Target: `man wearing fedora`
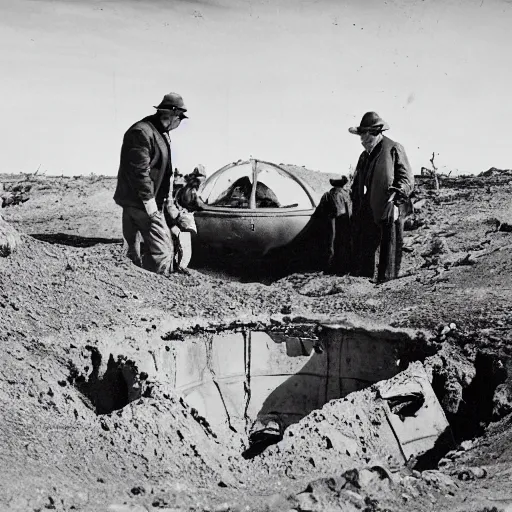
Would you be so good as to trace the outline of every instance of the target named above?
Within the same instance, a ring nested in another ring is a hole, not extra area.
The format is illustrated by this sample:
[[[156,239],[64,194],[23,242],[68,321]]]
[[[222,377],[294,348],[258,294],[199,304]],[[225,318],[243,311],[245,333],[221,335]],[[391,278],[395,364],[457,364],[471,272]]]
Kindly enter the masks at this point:
[[[127,242],[128,250],[127,255],[137,265],[159,274],[167,275],[174,270],[174,252],[170,232],[165,220],[163,212],[164,208],[173,210],[172,189],[173,171],[171,157],[171,141],[169,132],[177,128],[183,119],[187,118],[185,105],[182,97],[176,93],[169,93],[164,96],[155,113],[137,122],[128,129],[124,136],[121,150],[120,163],[117,179],[117,186],[114,196],[115,202],[123,208],[122,221],[123,236]],[[138,232],[143,237],[145,249],[144,254],[141,259]]]
[[[404,147],[382,134],[390,127],[376,112],[367,112],[362,118],[359,126],[349,128],[349,132],[359,136],[364,149],[359,158],[355,172],[351,192],[353,207],[353,228],[355,260],[357,264],[355,275],[373,278],[375,269],[375,253],[380,249],[377,277],[378,283],[398,277],[402,256],[404,218],[414,185],[414,177]]]

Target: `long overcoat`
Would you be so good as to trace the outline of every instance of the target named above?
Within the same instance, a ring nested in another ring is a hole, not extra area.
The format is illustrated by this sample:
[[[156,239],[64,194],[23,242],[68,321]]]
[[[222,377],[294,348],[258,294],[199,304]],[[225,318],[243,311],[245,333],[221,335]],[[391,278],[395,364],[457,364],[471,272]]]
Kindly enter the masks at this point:
[[[351,190],[354,215],[358,215],[364,206],[366,193],[368,193],[369,203],[375,223],[380,224],[383,213],[390,196],[389,188],[392,186],[401,189],[407,198],[412,192],[414,187],[414,176],[404,148],[398,143],[383,135],[382,141],[370,155],[365,151],[361,154],[357,165]]]

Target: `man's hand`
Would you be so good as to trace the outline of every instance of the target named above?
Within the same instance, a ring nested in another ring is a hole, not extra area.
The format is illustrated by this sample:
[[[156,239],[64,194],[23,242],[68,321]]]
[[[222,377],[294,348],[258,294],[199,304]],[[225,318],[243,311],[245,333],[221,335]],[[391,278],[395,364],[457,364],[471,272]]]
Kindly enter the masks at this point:
[[[406,199],[407,199],[408,195],[400,188],[392,186],[390,186],[388,190],[389,194],[395,196],[395,200],[398,201],[402,201]]]
[[[152,218],[156,216],[159,213],[158,210],[155,199],[153,198],[152,198],[147,201],[143,202],[144,206],[149,217]]]
[[[388,190],[390,194],[390,202],[391,200],[397,205],[399,205],[407,201],[408,197],[402,189],[395,187],[391,186]]]
[[[172,200],[167,200],[165,204],[165,208],[169,218],[172,222],[176,221],[180,213],[180,210]]]
[[[399,208],[394,204],[393,199],[394,198],[390,198],[386,205],[382,216],[381,219],[383,222],[392,223],[399,219]]]

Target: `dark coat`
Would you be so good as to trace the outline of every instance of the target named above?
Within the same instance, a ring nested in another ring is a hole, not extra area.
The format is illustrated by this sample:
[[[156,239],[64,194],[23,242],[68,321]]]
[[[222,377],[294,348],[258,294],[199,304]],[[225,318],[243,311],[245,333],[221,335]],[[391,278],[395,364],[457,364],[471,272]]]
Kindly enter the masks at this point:
[[[318,241],[319,246],[323,248],[324,255],[322,259],[329,271],[342,275],[351,271],[352,261],[351,222],[352,212],[352,206],[349,191],[341,187],[333,187],[323,195],[315,212],[315,217],[324,219],[322,223],[323,228],[318,230],[318,233],[325,233],[325,239]]]
[[[349,192],[343,188],[339,187],[332,187],[328,192],[324,193],[316,210],[329,218],[335,218],[345,214],[349,219],[352,214],[352,204]]]
[[[120,163],[117,180],[117,187],[113,198],[117,204],[124,207],[130,206],[144,209],[143,202],[155,197],[158,208],[161,209],[165,199],[169,197],[172,175],[172,166],[170,148],[163,134],[159,129],[160,123],[157,116],[153,115],[145,118],[131,126],[124,135],[120,158]]]
[[[412,192],[414,187],[414,178],[411,167],[404,149],[401,145],[385,136],[370,155],[365,150],[360,156],[355,173],[351,192],[354,214],[358,215],[364,205],[365,199],[364,186],[368,189],[368,197],[375,224],[380,223],[384,210],[390,196],[389,188],[392,186],[401,189],[407,198]]]

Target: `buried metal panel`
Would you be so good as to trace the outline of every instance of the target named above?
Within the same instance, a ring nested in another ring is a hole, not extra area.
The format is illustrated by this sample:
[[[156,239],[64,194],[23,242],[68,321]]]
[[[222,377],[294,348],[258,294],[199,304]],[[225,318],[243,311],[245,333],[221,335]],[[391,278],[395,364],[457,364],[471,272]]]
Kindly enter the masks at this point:
[[[259,415],[275,414],[283,416],[283,422],[289,425],[289,418],[301,418],[313,410],[321,407],[329,400],[339,398],[397,373],[395,343],[341,330],[327,330],[322,342],[324,349],[321,354],[312,350],[313,341],[294,337],[278,336],[275,341],[267,333],[258,331],[247,334],[239,333],[220,334],[188,341],[179,345],[176,366],[176,388],[186,395],[200,392],[201,385],[208,387],[207,395],[211,395],[209,388],[212,380],[221,394],[223,389],[230,404],[236,404],[230,414],[242,419],[248,412],[253,420]],[[209,401],[205,399],[206,409],[199,412],[209,418]],[[243,389],[250,385],[250,398]],[[247,348],[251,350],[248,358]]]
[[[386,399],[384,403],[386,415],[400,445],[406,460],[432,449],[443,433],[449,429],[449,423],[429,381],[426,373],[423,367],[418,365],[411,365],[407,381],[400,375],[393,379],[396,383],[394,388],[397,395],[403,388],[407,393],[407,386],[413,383],[419,388],[424,401],[420,408],[409,416],[400,415],[393,413]],[[394,382],[385,382],[379,385],[380,394],[386,396],[384,390],[391,386]],[[393,394],[388,390],[388,397]]]
[[[183,393],[188,403],[213,425],[252,431],[251,424],[264,426],[270,421],[277,421],[282,431],[332,400],[341,398],[376,383],[381,396],[375,391],[366,394],[368,405],[366,412],[367,420],[379,414],[389,420],[374,425],[386,453],[404,461],[429,451],[449,426],[421,363],[412,363],[406,372],[398,374],[398,361],[407,339],[390,339],[384,334],[328,328],[322,330],[320,340],[302,339],[296,336],[256,331],[234,332],[208,335],[189,339],[173,346],[176,352],[175,379],[177,390]],[[411,389],[421,392],[424,401],[418,409],[400,417],[388,405],[387,398],[397,393],[411,393]],[[313,343],[319,344],[323,350],[313,351]]]
[[[326,328],[322,341],[329,356],[329,374],[333,376],[338,375],[340,379],[330,378],[327,395],[327,399],[340,398],[352,392],[357,391],[373,383],[390,378],[398,373],[399,347],[398,342],[381,337],[377,337],[358,331],[339,329]]]
[[[265,410],[265,401],[273,397],[272,407],[279,407],[280,387],[296,375],[300,370],[308,356],[296,357],[287,357],[285,348],[276,343],[265,332],[254,332],[246,335],[250,337],[250,358],[246,366],[247,355],[245,350],[247,342],[242,332],[216,335],[203,339],[191,340],[177,347],[176,374],[176,388],[183,393],[192,406],[197,408],[201,414],[214,423],[222,422],[226,419],[219,407],[218,393],[223,396],[222,402],[227,404],[229,416],[242,421],[247,413],[254,419],[260,410]],[[249,397],[245,390],[245,382],[250,379],[250,392]],[[302,383],[303,378],[299,376],[298,383]],[[315,379],[324,378],[320,373]],[[297,388],[297,382],[292,385]]]

